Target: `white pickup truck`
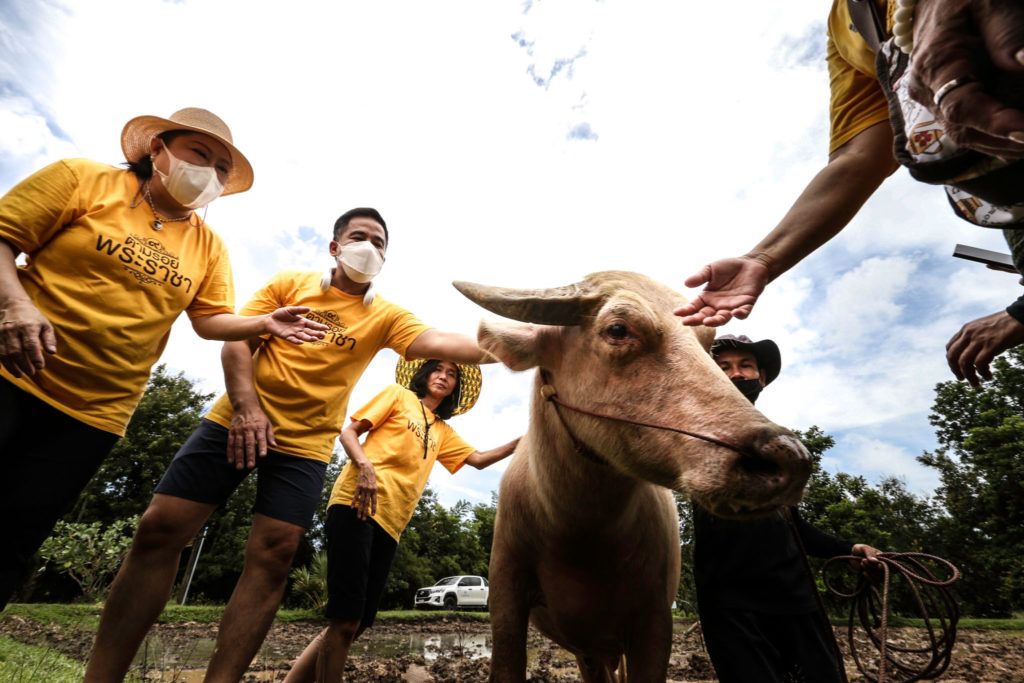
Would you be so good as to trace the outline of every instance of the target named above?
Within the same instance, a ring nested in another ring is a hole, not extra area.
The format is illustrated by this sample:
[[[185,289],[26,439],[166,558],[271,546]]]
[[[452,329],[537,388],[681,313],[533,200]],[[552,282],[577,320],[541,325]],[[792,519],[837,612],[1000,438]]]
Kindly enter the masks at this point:
[[[443,578],[432,586],[417,589],[414,601],[414,608],[444,608],[452,610],[470,608],[487,609],[488,605],[489,587],[488,582],[484,577],[463,575]]]

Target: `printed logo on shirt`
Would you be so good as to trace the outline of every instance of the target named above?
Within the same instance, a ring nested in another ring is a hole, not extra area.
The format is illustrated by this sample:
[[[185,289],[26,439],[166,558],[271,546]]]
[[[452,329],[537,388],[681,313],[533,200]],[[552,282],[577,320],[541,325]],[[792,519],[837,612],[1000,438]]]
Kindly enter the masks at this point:
[[[158,239],[147,238],[131,233],[122,243],[101,235],[97,236],[96,250],[118,259],[134,278],[142,284],[155,284],[162,287],[166,282],[177,288],[185,287],[186,293],[190,292],[193,281],[179,272],[180,261],[179,257],[166,249]]]
[[[438,446],[437,441],[437,435],[434,429],[431,429],[428,434],[424,424],[410,419],[407,424],[407,429],[415,434],[422,445],[426,432],[428,446],[430,451],[436,451]]]
[[[346,335],[347,327],[340,319],[335,311],[312,310],[305,315],[307,319],[327,325],[329,329],[325,331],[325,337],[321,340],[306,343],[316,346],[333,345],[353,351],[357,342],[356,338]]]

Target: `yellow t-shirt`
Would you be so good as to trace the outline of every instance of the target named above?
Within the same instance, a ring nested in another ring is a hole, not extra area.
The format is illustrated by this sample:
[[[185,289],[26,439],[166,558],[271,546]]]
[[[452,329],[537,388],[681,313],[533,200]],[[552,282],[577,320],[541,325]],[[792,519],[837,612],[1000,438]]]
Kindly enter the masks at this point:
[[[343,425],[351,391],[369,363],[380,349],[387,347],[404,356],[409,345],[429,327],[406,310],[378,295],[368,307],[363,304],[362,295],[349,295],[333,287],[325,292],[320,289],[320,272],[283,271],[274,276],[241,310],[242,315],[265,314],[283,306],[305,306],[311,309],[306,317],[329,326],[324,340],[297,345],[271,336],[254,356],[254,382],[262,407],[273,425],[278,452],[330,462],[334,440]],[[224,393],[205,418],[229,428],[233,412],[229,397]]]
[[[368,420],[372,425],[362,448],[374,467],[377,485],[377,511],[373,518],[396,542],[411,519],[435,461],[439,462],[453,475],[476,449],[467,443],[446,423],[424,407],[415,393],[398,384],[392,384],[351,417],[353,421]],[[352,505],[359,470],[351,461],[345,466],[334,485],[328,505]],[[424,416],[430,425],[429,430],[425,429]],[[424,438],[429,448],[424,456]]]
[[[0,201],[0,237],[28,256],[27,265],[18,269],[19,280],[36,307],[49,319],[56,331],[57,355],[46,355],[46,367],[34,376],[17,379],[2,369],[3,378],[74,418],[99,429],[122,435],[144,390],[152,367],[165,347],[172,323],[184,309],[190,317],[234,312],[234,295],[229,256],[220,238],[206,224],[197,227],[186,222],[167,222],[159,232],[152,228],[153,212],[139,194],[137,176],[127,171],[81,158],[52,163],[15,186]]]
[[[835,0],[828,19],[827,65],[829,70],[831,95],[830,106],[830,131],[829,154],[834,151],[868,128],[889,119],[887,100],[876,78],[875,54],[861,36],[853,28],[846,0]],[[885,0],[876,0],[883,17],[887,10]]]

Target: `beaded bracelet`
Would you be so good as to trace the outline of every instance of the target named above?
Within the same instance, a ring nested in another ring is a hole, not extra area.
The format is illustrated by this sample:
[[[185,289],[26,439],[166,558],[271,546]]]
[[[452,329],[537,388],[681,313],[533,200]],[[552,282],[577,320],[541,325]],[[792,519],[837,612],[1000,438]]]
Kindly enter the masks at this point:
[[[897,4],[897,8],[894,15],[894,24],[893,29],[894,41],[897,47],[905,54],[910,54],[913,48],[913,19],[916,2],[916,0],[896,0]]]

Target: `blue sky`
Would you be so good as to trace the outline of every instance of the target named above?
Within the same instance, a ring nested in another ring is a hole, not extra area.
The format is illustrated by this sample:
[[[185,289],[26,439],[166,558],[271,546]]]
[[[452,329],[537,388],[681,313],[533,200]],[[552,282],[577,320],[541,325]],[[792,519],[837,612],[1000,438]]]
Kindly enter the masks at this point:
[[[449,286],[454,279],[524,287],[566,285],[595,270],[638,270],[681,290],[684,278],[712,259],[744,253],[772,228],[827,157],[827,74],[823,65],[825,6],[816,0],[772,4],[747,2],[728,24],[712,4],[636,0],[503,2],[384,0],[368,3],[117,0],[52,2],[6,0],[0,14],[0,192],[56,158],[79,156],[120,163],[119,133],[126,120],[141,114],[166,115],[184,106],[204,106],[224,118],[256,170],[253,190],[212,203],[207,218],[229,245],[241,301],[280,268],[325,269],[330,228],[338,214],[354,206],[375,205],[388,220],[393,243],[377,289],[438,328],[473,333],[483,313]],[[898,171],[840,236],[770,286],[749,320],[730,324],[723,331],[778,341],[784,369],[757,406],[778,423],[803,430],[815,424],[838,439],[825,466],[869,477],[902,476],[913,491],[927,495],[937,480],[913,459],[936,446],[928,418],[935,383],[952,379],[944,360],[944,344],[965,321],[1002,309],[1019,294],[1016,278],[949,257],[958,242],[1006,252],[1001,235],[956,220],[940,190],[915,183]],[[525,430],[530,375],[487,366],[479,406],[451,424],[481,450],[502,443]],[[178,324],[163,359],[211,391],[222,391],[217,346]],[[445,504],[489,501],[505,463],[483,472],[435,473],[430,482]],[[393,379],[395,355],[386,351],[373,363],[353,395],[353,410]]]

